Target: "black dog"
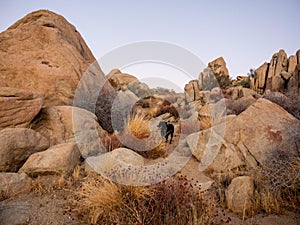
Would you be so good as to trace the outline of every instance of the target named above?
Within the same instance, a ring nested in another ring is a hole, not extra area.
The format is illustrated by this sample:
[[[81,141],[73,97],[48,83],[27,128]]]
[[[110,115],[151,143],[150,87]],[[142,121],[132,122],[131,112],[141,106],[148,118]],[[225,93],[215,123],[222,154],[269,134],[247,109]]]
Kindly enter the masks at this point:
[[[161,128],[161,136],[164,136],[166,140],[167,143],[169,135],[171,136],[170,143],[171,145],[172,141],[174,132],[174,126],[170,123],[166,123],[168,122],[161,121],[158,125],[157,127]]]

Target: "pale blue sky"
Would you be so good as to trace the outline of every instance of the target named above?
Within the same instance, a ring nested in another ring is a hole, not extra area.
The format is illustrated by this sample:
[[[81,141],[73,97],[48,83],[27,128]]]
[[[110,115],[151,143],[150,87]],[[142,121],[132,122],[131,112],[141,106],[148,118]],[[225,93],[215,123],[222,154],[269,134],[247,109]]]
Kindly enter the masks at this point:
[[[254,0],[250,1],[234,0],[222,0],[192,1],[187,0],[161,1],[154,0],[150,1],[137,0],[133,1],[98,1],[94,0],[86,1],[62,0],[28,0],[24,1],[16,0],[0,1],[0,28],[1,32],[28,13],[40,9],[48,9],[62,15],[77,28],[91,49],[96,58],[100,58],[114,48],[133,42],[148,40],[162,41],[172,43],[187,49],[195,54],[206,64],[210,61],[220,56],[225,58],[231,76],[246,74],[250,68],[258,67],[265,61],[269,61],[273,54],[283,48],[289,55],[294,54],[300,47],[300,31],[299,27],[300,17],[300,0]]]

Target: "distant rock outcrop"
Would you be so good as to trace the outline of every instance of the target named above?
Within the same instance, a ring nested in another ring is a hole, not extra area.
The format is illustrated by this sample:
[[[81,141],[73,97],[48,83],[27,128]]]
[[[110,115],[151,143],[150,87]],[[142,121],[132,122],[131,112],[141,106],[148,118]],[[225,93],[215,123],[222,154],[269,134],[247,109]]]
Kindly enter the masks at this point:
[[[229,85],[229,74],[228,70],[226,66],[226,63],[223,57],[220,57],[208,63],[208,67],[203,70],[199,75],[198,80],[192,80],[187,84],[186,84],[184,89],[187,101],[191,102],[192,101],[197,101],[203,99],[206,94],[208,98],[207,93],[203,93],[203,91],[210,91],[215,88],[217,87],[221,87]]]
[[[283,50],[278,51],[280,52],[274,54],[271,59],[270,63],[265,63],[255,70],[254,77],[251,84],[251,88],[258,92],[259,94],[263,94],[267,90],[276,92],[281,91],[287,91],[293,93],[299,94],[300,89],[299,72],[298,66],[300,63],[299,59],[300,51],[299,49],[296,54],[297,55],[293,55],[288,58],[286,52]]]
[[[208,63],[208,67],[212,69],[212,71],[216,74],[218,74],[222,76],[229,76],[229,74],[228,70],[226,66],[226,63],[223,57],[220,57],[216,59],[211,62]]]
[[[30,13],[18,21],[0,34],[0,87],[10,87],[26,89],[41,93],[45,95],[45,106],[62,105],[71,105],[78,82],[88,67],[95,59],[85,42],[74,26],[61,16],[45,9]]]

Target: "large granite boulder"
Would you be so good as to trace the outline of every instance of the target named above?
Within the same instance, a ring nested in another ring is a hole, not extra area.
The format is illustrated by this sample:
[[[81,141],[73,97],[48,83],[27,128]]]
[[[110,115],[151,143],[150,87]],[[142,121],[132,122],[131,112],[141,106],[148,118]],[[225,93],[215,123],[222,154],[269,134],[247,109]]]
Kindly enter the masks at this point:
[[[71,173],[75,167],[80,161],[80,157],[81,155],[75,143],[65,143],[57,145],[51,147],[45,151],[36,153],[30,156],[28,159],[19,171],[19,172],[23,172],[29,175],[33,176],[53,174],[58,174]]]
[[[220,172],[236,168],[239,166],[245,165],[249,168],[255,167],[259,165],[263,166],[267,164],[270,160],[275,155],[280,151],[291,156],[299,156],[299,150],[296,143],[300,143],[300,121],[295,118],[282,108],[276,104],[261,98],[251,105],[243,112],[236,117],[203,131],[192,134],[187,137],[187,142],[193,154],[200,162],[200,166],[203,170],[210,169]]]
[[[40,111],[44,102],[44,97],[41,95],[31,91],[19,89],[4,87],[0,87],[0,130],[7,127],[13,127],[28,128],[30,123],[33,119]]]
[[[31,13],[18,21],[0,34],[0,83],[2,87],[11,87],[27,89],[45,94],[45,106],[60,105],[71,105],[74,94],[78,83],[84,72],[95,59],[85,42],[74,26],[61,16],[50,11],[46,10],[40,10]]]

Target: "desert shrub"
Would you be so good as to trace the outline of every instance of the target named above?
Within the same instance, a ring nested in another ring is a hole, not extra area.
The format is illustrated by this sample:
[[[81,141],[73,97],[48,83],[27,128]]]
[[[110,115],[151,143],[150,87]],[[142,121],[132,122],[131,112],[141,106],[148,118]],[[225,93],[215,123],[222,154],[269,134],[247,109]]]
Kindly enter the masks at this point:
[[[238,115],[247,109],[251,104],[250,102],[243,100],[245,99],[241,99],[235,100],[227,99],[225,102],[226,107],[227,115],[233,114]]]
[[[245,88],[250,88],[250,79],[246,80],[241,80],[237,82],[234,86],[241,86]]]
[[[299,105],[300,99],[300,95],[295,94],[293,95],[290,94],[286,95],[276,92],[268,92],[270,93],[266,93],[263,97],[279,105],[295,117],[300,120],[300,103]]]
[[[212,205],[210,201],[204,199],[204,192],[194,191],[195,187],[184,177],[178,177],[154,185],[142,187],[135,186],[121,185],[105,179],[98,176],[83,183],[81,188],[76,191],[76,201],[74,202],[76,209],[81,215],[84,221],[94,224],[158,224],[156,225],[165,224],[179,225],[184,224],[212,224]]]
[[[273,155],[263,167],[256,169],[253,176],[255,177],[256,187],[256,191],[257,209],[260,209],[268,213],[280,213],[283,208],[288,208],[293,209],[300,210],[300,157],[292,157],[280,151],[274,151]]]

